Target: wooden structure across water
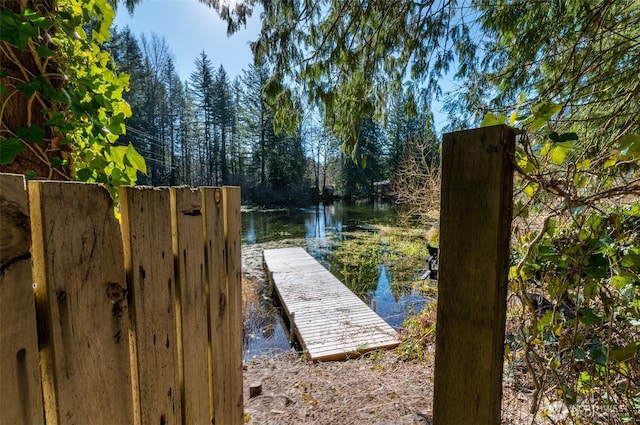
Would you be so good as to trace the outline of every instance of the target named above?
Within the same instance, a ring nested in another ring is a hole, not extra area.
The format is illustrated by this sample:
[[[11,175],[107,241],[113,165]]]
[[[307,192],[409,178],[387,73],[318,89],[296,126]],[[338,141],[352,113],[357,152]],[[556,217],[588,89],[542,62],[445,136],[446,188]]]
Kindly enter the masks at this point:
[[[263,254],[265,267],[270,275],[274,287],[297,338],[310,360],[339,360],[353,357],[372,350],[396,347],[400,342],[395,330],[302,248],[266,249]]]

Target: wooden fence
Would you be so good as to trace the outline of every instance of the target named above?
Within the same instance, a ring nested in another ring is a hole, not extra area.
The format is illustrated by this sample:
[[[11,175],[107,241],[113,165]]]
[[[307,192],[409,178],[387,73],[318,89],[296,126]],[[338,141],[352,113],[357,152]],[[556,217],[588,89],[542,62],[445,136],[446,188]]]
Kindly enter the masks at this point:
[[[0,425],[25,424],[140,424],[144,425],[201,424],[235,425],[243,422],[240,220],[240,190],[234,187],[190,189],[185,187],[171,188],[126,187],[120,190],[121,225],[115,217],[109,193],[99,185],[65,182],[29,181],[26,187],[22,176],[0,174]]]

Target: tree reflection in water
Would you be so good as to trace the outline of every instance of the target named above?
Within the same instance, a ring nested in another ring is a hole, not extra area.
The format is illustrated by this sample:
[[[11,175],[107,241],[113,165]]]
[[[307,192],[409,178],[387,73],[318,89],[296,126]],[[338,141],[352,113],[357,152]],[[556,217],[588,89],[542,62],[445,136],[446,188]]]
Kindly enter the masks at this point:
[[[337,202],[329,205],[320,205],[304,208],[243,211],[242,218],[242,233],[243,252],[250,251],[251,256],[261,257],[262,249],[290,246],[302,246],[315,258],[359,296],[393,327],[400,327],[406,316],[421,309],[427,300],[412,287],[395,284],[385,261],[392,261],[379,242],[380,226],[393,226],[396,216],[392,207],[388,204],[348,203]],[[259,278],[246,276],[243,283],[244,352],[245,359],[289,348],[288,340],[279,311],[268,285]],[[421,259],[412,258],[416,265],[415,276],[421,275],[425,266]]]

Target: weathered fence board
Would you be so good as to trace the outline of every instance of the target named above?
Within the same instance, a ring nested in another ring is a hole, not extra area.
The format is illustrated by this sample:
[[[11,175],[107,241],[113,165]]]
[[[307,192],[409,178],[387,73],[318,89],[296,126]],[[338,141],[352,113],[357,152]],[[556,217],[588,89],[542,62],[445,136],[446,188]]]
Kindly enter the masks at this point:
[[[123,266],[122,241],[118,224],[113,214],[113,205],[108,192],[99,186],[76,183],[29,182],[30,196],[30,213],[33,237],[32,248],[36,293],[41,325],[40,347],[43,360],[43,387],[47,424],[79,424],[98,423],[95,412],[108,412],[111,424],[126,424],[131,422],[132,408],[130,369],[122,366],[130,363],[128,341],[128,315],[126,297],[127,285]]]
[[[227,322],[228,326],[230,359],[229,368],[229,374],[231,397],[231,408],[230,425],[240,425],[244,423],[243,418],[242,344],[243,321],[242,316],[241,269],[241,216],[240,211],[241,199],[239,187],[224,187],[223,192],[223,201],[225,212],[226,272],[229,316]]]
[[[514,132],[505,125],[445,134],[443,139],[438,292],[434,402],[434,425],[487,425],[500,423],[501,383],[503,364],[509,243],[512,208],[512,160],[514,149]]]
[[[204,229],[202,219],[202,197],[199,191],[185,187],[171,189],[171,202],[173,222],[173,253],[176,260],[176,283],[178,299],[179,336],[181,343],[179,353],[179,363],[184,387],[182,392],[184,424],[210,424],[212,419],[210,408],[210,381],[209,374],[204,372],[209,370],[208,294],[205,289],[205,278]]]
[[[212,320],[211,333],[211,347],[213,360],[211,370],[212,379],[215,384],[212,392],[215,423],[233,425],[243,423],[242,378],[242,332],[240,262],[240,193],[239,188],[202,188],[202,192],[205,217],[206,266],[209,286],[210,316]],[[234,218],[229,214],[238,214]]]
[[[158,229],[172,229],[169,190],[146,187],[124,187],[120,192],[124,244],[125,264],[131,289],[130,305],[134,330],[135,351],[137,359],[137,383],[142,425],[177,424],[182,420],[182,404],[178,365],[178,345],[176,317],[176,295],[172,238],[171,231],[158,232]]]
[[[0,372],[0,424],[44,424],[44,418],[38,357],[37,335],[30,250],[31,238],[27,194],[23,175],[0,175]]]
[[[231,417],[231,388],[228,379],[227,369],[230,359],[230,354],[227,348],[230,341],[225,325],[228,297],[223,270],[226,270],[225,258],[224,213],[222,190],[218,188],[202,188],[202,201],[205,220],[205,255],[206,273],[208,285],[210,315],[212,323],[210,330],[211,359],[210,378],[215,384],[211,395],[214,414],[214,423],[218,424],[223,423],[223,418]]]

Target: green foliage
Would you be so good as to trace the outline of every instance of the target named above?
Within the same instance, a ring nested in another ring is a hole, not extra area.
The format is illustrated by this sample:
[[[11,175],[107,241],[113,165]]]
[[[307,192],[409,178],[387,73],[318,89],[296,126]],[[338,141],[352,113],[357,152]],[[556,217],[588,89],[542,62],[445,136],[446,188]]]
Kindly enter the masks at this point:
[[[546,366],[537,369],[536,381],[540,387],[549,388],[557,386],[560,398],[570,407],[591,402],[596,394],[606,394],[609,399],[618,401],[619,409],[633,412],[633,399],[640,386],[637,375],[640,344],[640,239],[640,203],[634,202],[625,206],[604,211],[592,211],[574,214],[572,221],[562,224],[550,220],[536,243],[531,245],[532,234],[524,235],[519,255],[524,262],[512,268],[512,281],[517,292],[538,291],[549,301],[548,308],[526,315],[529,321],[523,332],[511,334],[510,339],[525,349],[512,352],[515,357],[524,356],[527,362]]]
[[[386,173],[383,160],[383,135],[378,125],[373,121],[371,117],[367,117],[358,127],[357,136],[358,143],[354,145],[352,152],[347,152],[348,156],[342,157],[338,191],[348,196],[367,196],[374,192],[373,182],[384,180]]]
[[[448,38],[448,23],[455,12],[454,8],[437,6],[434,2],[391,2],[379,0],[371,2],[263,2],[264,12],[263,29],[260,38],[253,47],[258,58],[274,66],[276,72],[265,92],[278,108],[277,121],[290,126],[299,102],[290,98],[305,97],[308,103],[321,105],[327,127],[344,142],[343,152],[354,153],[354,145],[362,143],[358,138],[358,128],[365,119],[372,116],[378,121],[384,120],[389,94],[405,92],[407,116],[415,116],[419,109],[423,109],[425,96],[437,92],[436,79],[447,71],[453,56],[450,51],[435,48]],[[467,37],[468,32],[460,32],[456,39]],[[416,84],[427,80],[427,85]],[[403,82],[408,80],[413,80],[403,86]]]
[[[404,360],[433,361],[433,347],[435,343],[435,334],[437,305],[437,301],[431,301],[418,313],[409,317],[403,324],[401,335],[401,342],[396,351]]]
[[[33,10],[25,8],[20,14],[6,10],[1,13],[3,53],[18,51],[12,54],[31,54],[37,69],[29,69],[27,63],[15,63],[22,71],[22,77],[16,82],[2,86],[8,97],[19,91],[31,101],[43,104],[42,112],[46,122],[45,127],[38,125],[13,128],[3,117],[2,164],[11,163],[26,149],[44,153],[39,157],[53,169],[71,164],[75,179],[104,183],[116,194],[115,188],[122,184],[135,184],[138,172],[146,172],[145,162],[132,146],[116,146],[117,137],[125,133],[124,120],[131,115],[131,109],[122,97],[128,83],[128,75],[118,75],[108,52],[100,49],[109,39],[109,29],[115,13],[106,0],[59,0],[54,11],[43,7]],[[67,146],[70,151],[70,160],[47,156],[45,152],[50,146]]]
[[[521,320],[518,330],[508,334],[509,356],[512,362],[526,364],[536,389],[533,402],[535,411],[542,397],[560,401],[578,418],[591,403],[603,408],[604,401],[597,401],[595,394],[606,394],[602,400],[615,400],[618,409],[611,417],[622,418],[625,414],[638,420],[634,405],[640,386],[637,376],[640,341],[640,245],[640,206],[635,195],[640,190],[639,177],[638,137],[632,132],[603,144],[606,148],[596,151],[586,148],[587,142],[572,128],[557,124],[560,105],[547,101],[533,106],[522,115],[512,114],[512,120],[518,127],[519,138],[514,162],[517,172],[515,203],[516,222],[525,228],[516,244],[516,262],[510,273],[512,288],[521,300],[525,313],[514,320]],[[483,123],[489,125],[505,123],[507,117],[487,115]],[[543,297],[546,303],[532,303],[532,294]]]
[[[4,138],[0,140],[0,164],[11,164],[19,154],[25,150],[19,138]]]

